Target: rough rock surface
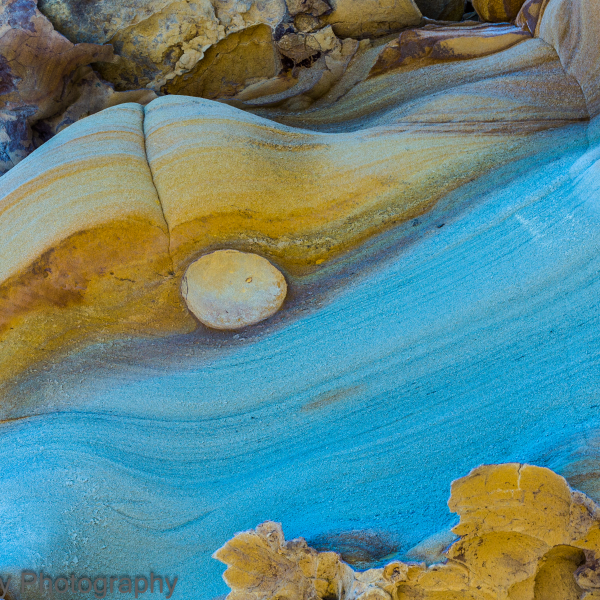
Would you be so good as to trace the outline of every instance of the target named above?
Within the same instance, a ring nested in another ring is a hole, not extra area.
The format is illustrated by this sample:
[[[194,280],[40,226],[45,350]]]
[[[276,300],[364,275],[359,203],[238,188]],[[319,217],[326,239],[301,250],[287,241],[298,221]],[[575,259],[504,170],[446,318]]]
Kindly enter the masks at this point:
[[[301,538],[286,542],[280,524],[267,522],[250,531],[238,534],[213,555],[228,566],[223,578],[231,589],[228,600],[285,598],[291,600],[390,600],[400,598],[407,600],[459,599],[464,600],[579,600],[600,597],[600,508],[584,495],[571,489],[563,478],[546,468],[514,463],[481,466],[453,484],[448,507],[460,516],[460,522],[452,531],[461,537],[447,549],[445,561],[428,567],[422,563],[392,562],[383,568],[356,572],[334,552],[316,552]]]
[[[501,22],[510,22],[515,19],[524,3],[524,0],[473,0],[472,4],[478,14],[483,21],[500,23]]]
[[[89,66],[92,62],[112,60],[113,48],[92,43],[73,43],[54,30],[52,25],[36,7],[36,0],[8,0],[0,5],[0,175],[11,168],[51,136],[78,119],[119,103],[133,101],[148,102],[157,96],[148,90],[121,93],[115,92],[113,86],[98,78]]]
[[[72,75],[78,69],[98,60],[109,60],[112,55],[112,48],[91,44],[74,44],[55,31],[49,21],[38,11],[33,0],[9,0],[0,6],[0,174],[17,163],[33,150],[31,125],[40,119],[54,114],[67,106],[64,97],[69,95]]]
[[[201,257],[190,264],[185,273],[182,283],[182,293],[187,305],[197,318],[206,325],[215,329],[234,330],[258,323],[273,315],[281,306],[286,296],[287,288],[284,276],[267,260],[255,254],[244,253],[233,250],[220,250]]]
[[[331,0],[333,11],[322,18],[323,22],[332,26],[333,30],[338,36],[359,38],[380,36],[408,26],[417,26],[421,20],[421,13],[413,0],[393,0],[389,2],[383,2],[379,0]]]
[[[362,36],[383,35],[407,26],[419,25],[421,13],[412,0],[395,0],[390,3],[371,0],[366,4],[361,0],[338,0],[331,5],[323,0],[286,3],[282,0],[241,4],[225,0],[184,2],[177,0],[96,1],[83,4],[77,0],[40,0],[40,8],[50,19],[57,29],[73,41],[113,44],[117,58],[112,62],[99,63],[97,67],[104,78],[116,85],[118,90],[147,87],[156,91],[181,92],[181,85],[177,80],[183,76],[188,81],[216,69],[215,77],[223,77],[231,85],[241,87],[247,79],[267,78],[278,73],[265,73],[264,54],[276,52],[276,40],[284,33],[296,30],[294,24],[314,20],[312,28],[317,29],[332,24],[335,32],[342,36]],[[260,66],[252,65],[258,60]]]

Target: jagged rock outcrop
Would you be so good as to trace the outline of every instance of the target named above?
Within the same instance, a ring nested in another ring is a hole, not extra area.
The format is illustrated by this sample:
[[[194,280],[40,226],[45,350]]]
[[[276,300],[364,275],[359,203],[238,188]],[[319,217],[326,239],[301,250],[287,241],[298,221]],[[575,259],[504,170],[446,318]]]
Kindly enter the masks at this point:
[[[245,81],[272,77],[279,73],[281,66],[271,58],[277,47],[276,43],[283,34],[304,29],[309,21],[311,29],[318,30],[331,24],[336,34],[345,37],[383,35],[407,26],[420,24],[421,13],[412,0],[399,0],[389,3],[371,0],[366,4],[361,0],[337,0],[331,4],[325,0],[297,1],[272,0],[241,5],[224,0],[184,2],[177,0],[130,1],[126,3],[106,0],[83,4],[75,0],[40,0],[40,10],[51,19],[57,30],[73,41],[112,44],[115,48],[116,58],[112,61],[99,61],[96,66],[103,77],[114,84],[118,90],[146,87],[155,91],[182,92],[182,81],[208,77],[207,72],[216,71],[214,77],[224,78],[230,86],[244,87]]]
[[[482,466],[453,483],[448,507],[460,516],[460,522],[452,531],[461,537],[448,548],[443,563],[433,565],[396,561],[382,568],[356,572],[334,552],[316,552],[302,538],[286,542],[280,524],[267,522],[250,531],[238,534],[213,555],[228,566],[223,578],[231,589],[228,600],[285,600],[411,600],[443,599],[480,600],[576,600],[600,597],[600,508],[586,496],[569,488],[565,480],[548,469],[534,466],[510,463]]]
[[[52,25],[36,7],[35,0],[8,0],[0,5],[0,175],[11,168],[51,136],[78,119],[119,103],[133,101],[148,102],[157,96],[148,90],[120,93],[94,73],[89,65],[94,62],[111,60],[114,52],[110,46],[91,43],[73,43],[54,30]]]

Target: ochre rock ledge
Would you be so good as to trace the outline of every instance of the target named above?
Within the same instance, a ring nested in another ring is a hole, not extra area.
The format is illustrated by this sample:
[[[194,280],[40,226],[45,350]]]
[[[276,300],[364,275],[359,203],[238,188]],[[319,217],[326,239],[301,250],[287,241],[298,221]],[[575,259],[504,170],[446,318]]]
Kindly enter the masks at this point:
[[[213,555],[228,566],[223,578],[232,590],[226,600],[575,600],[600,598],[600,508],[585,495],[570,488],[564,478],[545,468],[515,463],[482,466],[452,484],[449,508],[460,516],[460,522],[452,531],[461,537],[447,549],[443,563],[432,565],[395,561],[382,568],[357,573],[334,552],[316,552],[301,538],[285,542],[280,524],[267,522],[250,531],[239,533]]]

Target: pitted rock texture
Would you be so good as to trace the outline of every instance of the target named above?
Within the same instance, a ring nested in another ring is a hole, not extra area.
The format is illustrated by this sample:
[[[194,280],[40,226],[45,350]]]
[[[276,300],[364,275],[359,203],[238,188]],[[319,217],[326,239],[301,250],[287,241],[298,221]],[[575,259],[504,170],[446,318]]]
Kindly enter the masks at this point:
[[[422,15],[412,0],[398,0],[388,3],[377,0],[337,0],[331,4],[325,0],[299,1],[270,0],[263,2],[236,3],[225,0],[196,0],[189,2],[178,0],[129,0],[125,3],[113,0],[97,0],[83,4],[77,0],[40,0],[40,8],[60,32],[73,41],[114,45],[116,60],[99,62],[97,66],[102,76],[121,90],[143,87],[174,93],[170,86],[181,87],[175,80],[184,75],[210,70],[221,53],[229,53],[233,47],[250,42],[254,31],[262,44],[267,42],[275,49],[274,42],[284,32],[295,31],[294,17],[314,19],[314,28],[319,29],[331,24],[338,35],[346,37],[384,35],[404,27],[419,25]],[[240,71],[254,72],[253,78],[268,76],[252,67],[257,58],[250,46],[236,57],[245,64],[218,72],[232,85],[239,87],[245,82],[239,77]],[[266,36],[265,29],[272,34]]]
[[[234,250],[221,250],[202,256],[188,266],[182,284],[182,294],[192,313],[204,324],[215,329],[234,330],[255,324],[268,318],[278,311],[284,301],[287,291],[287,286],[284,275],[267,260],[255,254],[241,252]]]
[[[424,564],[395,561],[382,568],[356,572],[334,552],[316,552],[301,538],[286,542],[280,524],[267,522],[250,531],[238,534],[213,555],[228,566],[223,578],[232,590],[226,600],[270,600],[274,598],[301,600],[499,600],[580,600],[600,597],[600,508],[582,493],[572,490],[563,478],[546,468],[514,463],[481,466],[452,484],[449,508],[460,516],[460,522],[452,531],[461,537],[446,550],[444,562],[428,567]]]

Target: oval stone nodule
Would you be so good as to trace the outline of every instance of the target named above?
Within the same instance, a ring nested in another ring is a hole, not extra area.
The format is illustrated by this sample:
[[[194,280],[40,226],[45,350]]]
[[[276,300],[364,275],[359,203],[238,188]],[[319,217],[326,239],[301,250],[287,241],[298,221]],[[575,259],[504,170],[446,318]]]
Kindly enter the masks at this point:
[[[216,251],[201,257],[189,265],[182,280],[182,294],[190,311],[204,324],[211,328],[223,330],[234,330],[258,323],[273,315],[281,307],[287,292],[287,285],[283,274],[266,259],[258,255],[229,249]]]

